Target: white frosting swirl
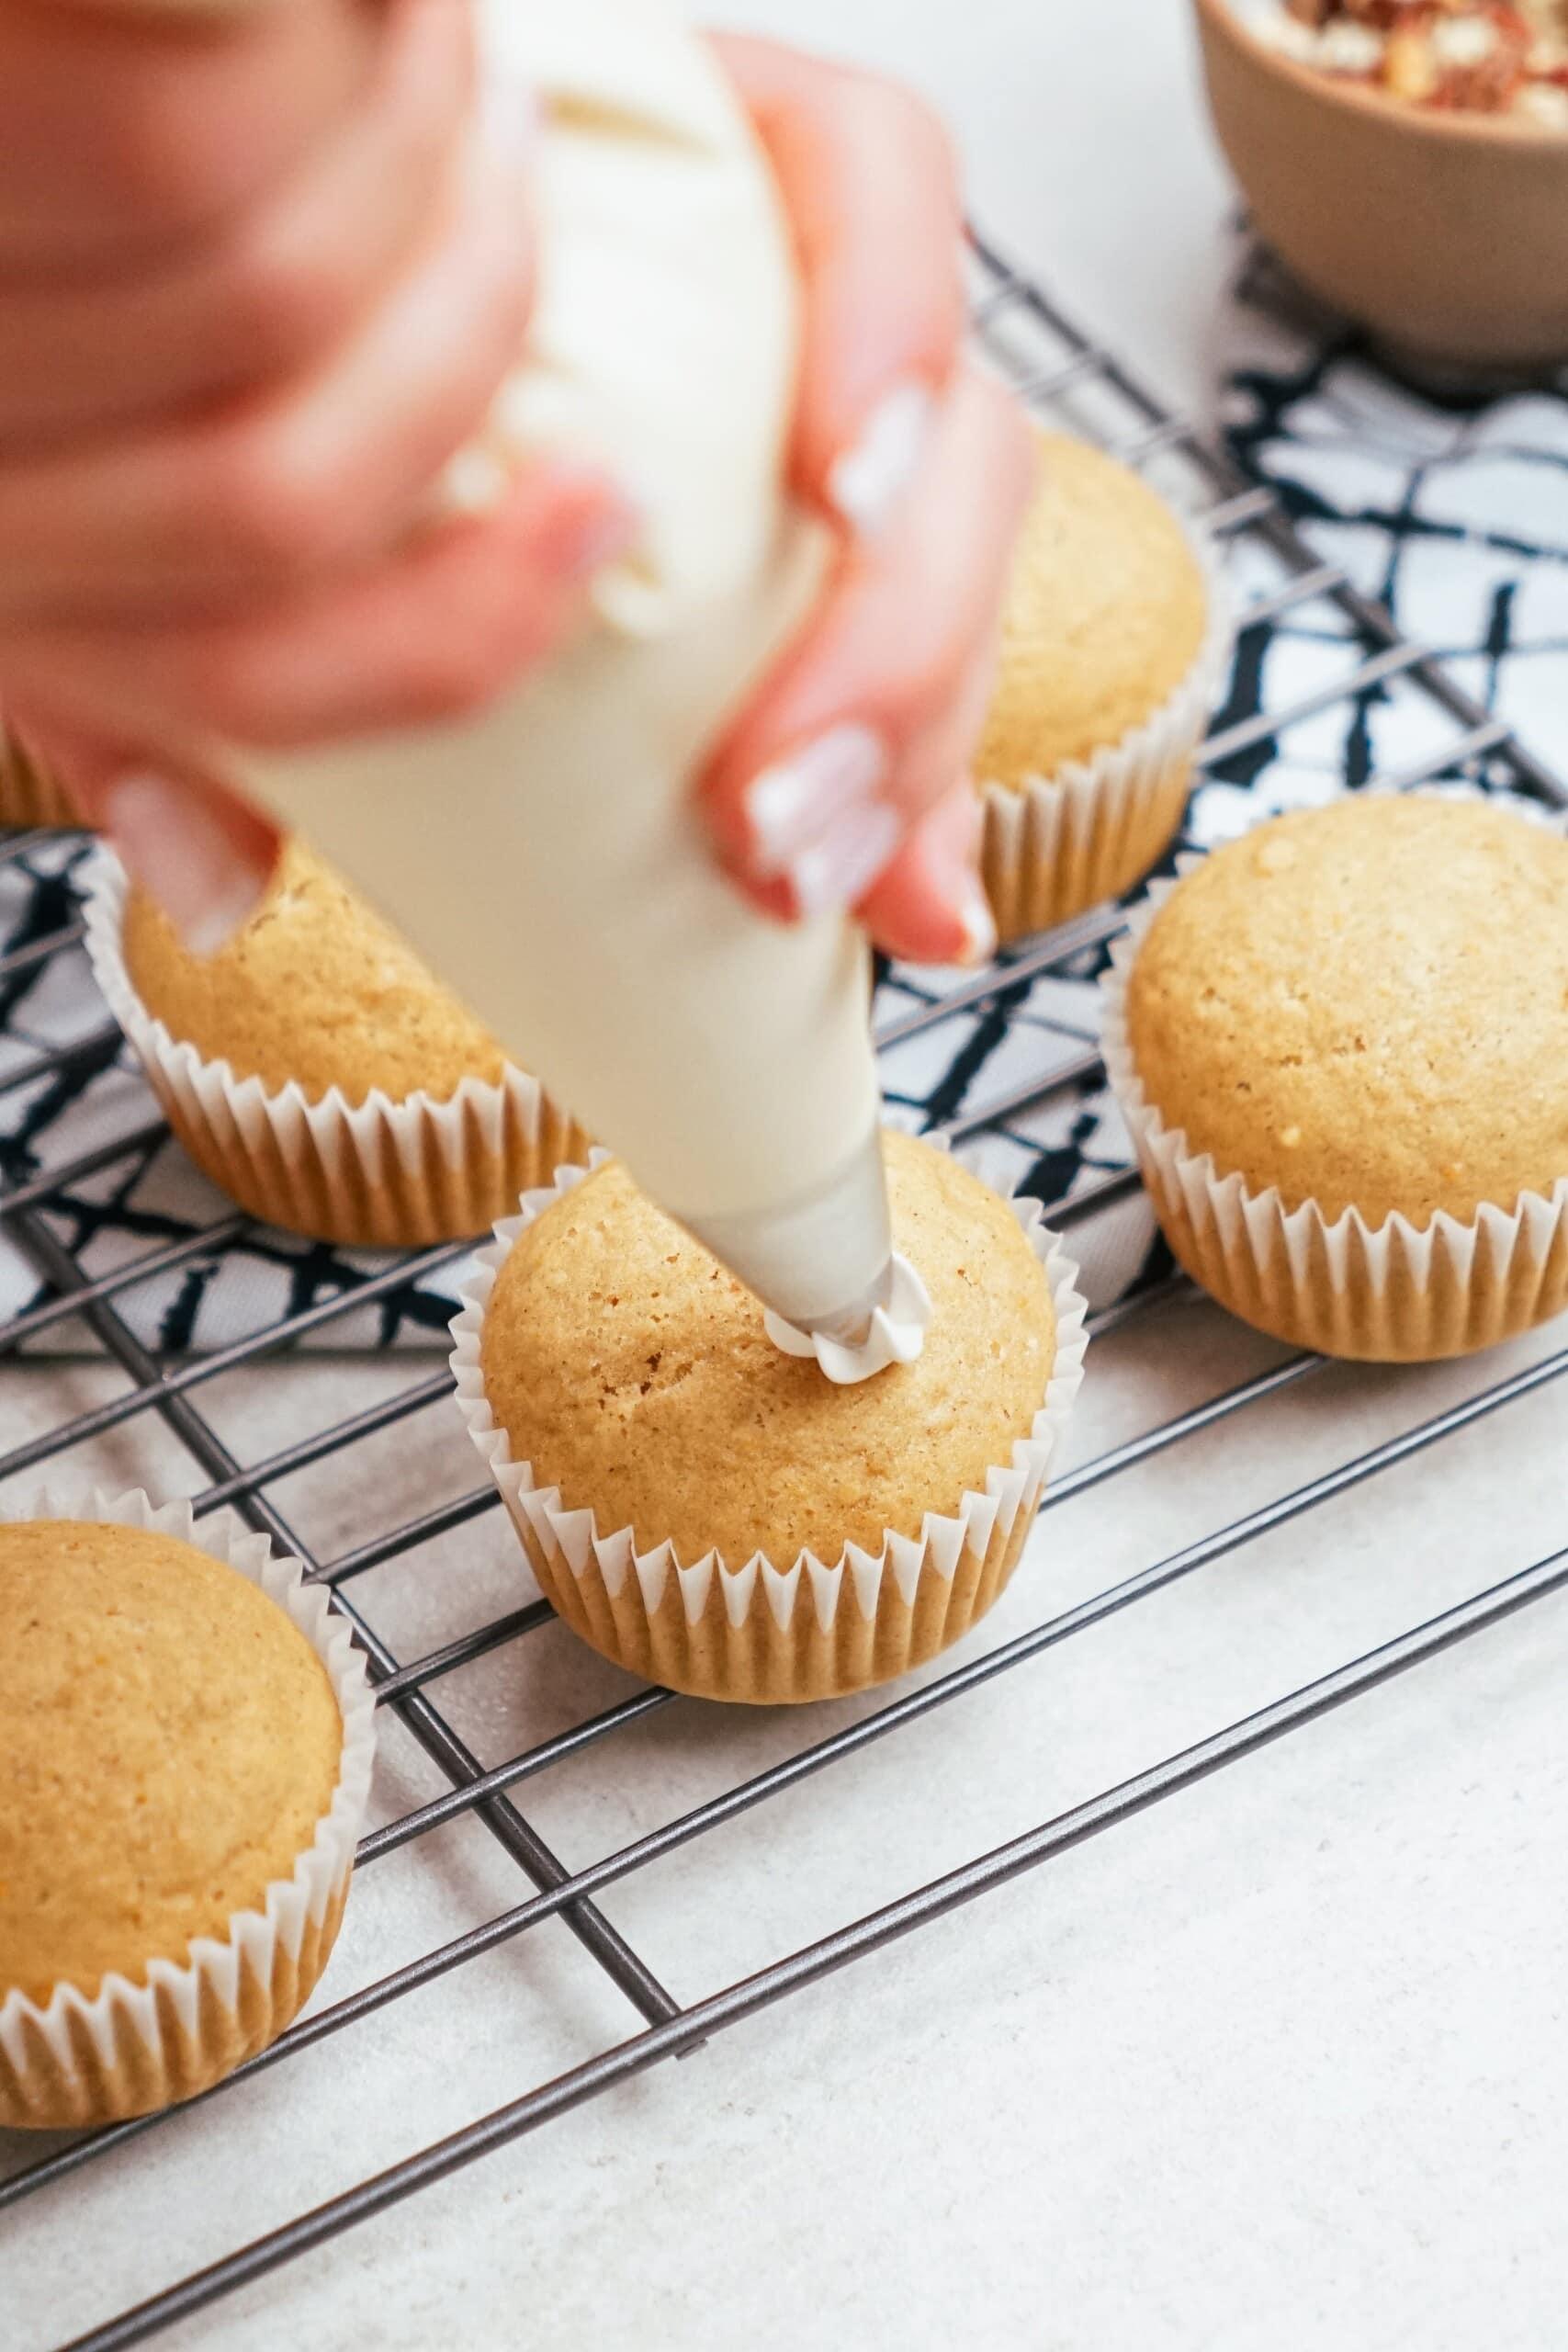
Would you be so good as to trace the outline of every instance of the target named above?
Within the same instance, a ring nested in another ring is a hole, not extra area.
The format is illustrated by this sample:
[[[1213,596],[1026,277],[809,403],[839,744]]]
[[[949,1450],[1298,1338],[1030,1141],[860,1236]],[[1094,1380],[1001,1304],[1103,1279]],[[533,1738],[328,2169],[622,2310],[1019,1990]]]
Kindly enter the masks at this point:
[[[874,1310],[864,1340],[854,1347],[818,1332],[807,1332],[766,1309],[763,1322],[769,1339],[783,1352],[799,1358],[815,1357],[824,1375],[836,1385],[853,1385],[874,1376],[894,1363],[911,1363],[920,1356],[932,1312],[931,1297],[916,1270],[901,1255],[893,1255],[888,1304]]]

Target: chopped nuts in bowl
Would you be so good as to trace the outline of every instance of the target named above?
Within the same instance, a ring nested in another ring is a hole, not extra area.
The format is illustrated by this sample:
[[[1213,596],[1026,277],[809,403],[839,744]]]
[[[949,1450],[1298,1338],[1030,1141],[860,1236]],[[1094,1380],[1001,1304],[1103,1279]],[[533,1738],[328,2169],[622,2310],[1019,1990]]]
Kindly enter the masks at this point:
[[[1395,362],[1423,375],[1515,378],[1542,372],[1568,359],[1568,0],[1194,0],[1214,126],[1260,232],[1312,292],[1371,330]]]
[[[1303,65],[1419,107],[1493,116],[1515,115],[1551,129],[1568,130],[1568,0],[1261,0],[1255,13],[1258,37]]]

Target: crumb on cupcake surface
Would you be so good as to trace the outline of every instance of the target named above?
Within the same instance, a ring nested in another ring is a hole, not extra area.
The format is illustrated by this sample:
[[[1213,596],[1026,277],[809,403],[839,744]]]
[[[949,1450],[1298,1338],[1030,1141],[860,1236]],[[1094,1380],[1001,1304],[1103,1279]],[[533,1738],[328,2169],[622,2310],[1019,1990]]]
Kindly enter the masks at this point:
[[[1134,957],[1126,992],[1127,1041],[1144,1092],[1168,1125],[1256,1192],[1276,1186],[1291,1209],[1312,1198],[1331,1221],[1353,1205],[1374,1228],[1397,1211],[1419,1227],[1439,1209],[1468,1222],[1483,1201],[1512,1210],[1522,1190],[1550,1193],[1568,1164],[1568,839],[1517,815],[1482,803],[1376,795],[1276,819],[1190,869],[1156,914]]]
[[[632,1524],[641,1549],[670,1540],[687,1566],[716,1547],[733,1569],[760,1551],[784,1569],[807,1548],[831,1564],[850,1541],[877,1552],[886,1528],[918,1536],[927,1511],[948,1512],[1029,1434],[1053,1370],[1055,1323],[1045,1273],[1008,1204],[945,1154],[891,1131],[885,1138],[895,1239],[931,1292],[934,1312],[922,1357],[853,1388],[833,1388],[813,1363],[784,1356],[765,1336],[759,1303],[639,1193],[619,1162],[607,1163],[545,1211],[518,1238],[502,1266],[484,1317],[480,1360],[487,1398],[517,1461],[531,1461],[537,1483],[559,1487],[566,1508],[592,1508],[602,1534]]]
[[[1069,436],[1041,433],[1039,482],[1020,537],[1003,613],[999,667],[974,771],[979,782],[1018,787],[1118,744],[1152,717],[1193,667],[1208,631],[1208,597],[1201,571],[1174,512],[1135,473],[1098,449]]]
[[[42,2003],[62,1981],[92,1996],[110,1970],[141,1982],[152,1958],[185,1963],[192,1938],[226,1935],[234,1912],[260,1906],[269,1883],[290,1875],[332,1803],[341,1759],[343,1724],[324,1666],[294,1622],[249,1579],[190,1544],[152,1531],[85,1521],[47,1521],[0,1527],[0,2000],[14,1988]]]
[[[138,888],[128,895],[122,944],[130,979],[150,1012],[208,1060],[227,1059],[238,1079],[257,1078],[273,1092],[294,1080],[312,1101],[336,1087],[355,1105],[378,1089],[397,1102],[421,1091],[444,1102],[469,1075],[492,1084],[502,1078],[506,1059],[496,1038],[433,974],[407,943],[304,842],[288,840],[265,899],[241,930],[214,956],[197,957],[184,947],[161,909]]]

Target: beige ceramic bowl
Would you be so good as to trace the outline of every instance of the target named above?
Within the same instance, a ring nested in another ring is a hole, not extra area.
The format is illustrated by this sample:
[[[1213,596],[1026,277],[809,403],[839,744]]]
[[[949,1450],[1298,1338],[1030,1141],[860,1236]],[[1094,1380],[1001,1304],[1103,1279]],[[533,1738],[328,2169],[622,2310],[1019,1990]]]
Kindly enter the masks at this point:
[[[1218,135],[1261,232],[1309,289],[1374,331],[1394,356],[1424,368],[1528,372],[1568,359],[1568,136],[1517,119],[1423,111],[1299,64],[1256,37],[1233,0],[1195,0],[1208,88]]]

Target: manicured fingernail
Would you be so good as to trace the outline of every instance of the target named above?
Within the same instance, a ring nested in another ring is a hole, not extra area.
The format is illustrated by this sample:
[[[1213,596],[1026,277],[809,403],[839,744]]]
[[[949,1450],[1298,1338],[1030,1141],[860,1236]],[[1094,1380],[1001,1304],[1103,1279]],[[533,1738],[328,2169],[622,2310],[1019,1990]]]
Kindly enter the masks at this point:
[[[462,448],[452,458],[438,479],[434,494],[433,507],[435,518],[448,521],[492,514],[506,502],[515,481],[512,469],[491,450],[477,443]]]
[[[897,812],[885,804],[873,804],[844,810],[818,842],[802,852],[786,868],[799,912],[805,919],[857,904],[883,871],[898,846],[903,829]]]
[[[560,579],[586,582],[609,564],[627,554],[638,541],[642,526],[637,517],[628,507],[595,504],[562,519],[550,535],[550,557]]]
[[[944,960],[971,966],[989,959],[998,944],[992,911],[976,865],[980,832],[981,808],[972,791],[960,786],[945,797],[927,818],[917,835],[914,865],[919,876],[918,889],[926,905],[933,940],[942,940],[939,952]]]
[[[853,446],[839,457],[830,471],[828,486],[829,498],[841,517],[863,537],[875,537],[884,529],[917,475],[935,413],[935,401],[924,384],[909,380],[890,392],[873,412]]]
[[[597,492],[592,500],[577,506],[569,503],[548,526],[542,556],[560,582],[586,582],[607,565],[626,555],[636,545],[641,526],[637,516],[628,504],[606,506]],[[465,447],[451,458],[435,483],[425,519],[433,526],[489,518],[500,512],[517,490],[525,451],[512,457],[488,443],[477,442]]]
[[[130,873],[163,908],[186,948],[199,957],[216,954],[252,916],[265,889],[265,878],[240,855],[219,817],[204,799],[153,774],[132,774],[118,779],[105,795],[105,831]]]
[[[994,917],[983,886],[972,868],[966,867],[957,893],[955,910],[963,932],[963,944],[956,961],[972,967],[987,961],[994,956],[998,943]]]
[[[751,862],[758,877],[770,878],[785,871],[813,843],[826,837],[841,816],[872,804],[886,777],[890,763],[886,745],[873,729],[848,721],[831,729],[785,760],[760,772],[746,787],[743,805],[752,841]]]
[[[543,117],[535,84],[495,47],[482,64],[478,97],[479,118],[481,132],[495,151],[509,156],[521,153],[530,157],[539,137]]]

